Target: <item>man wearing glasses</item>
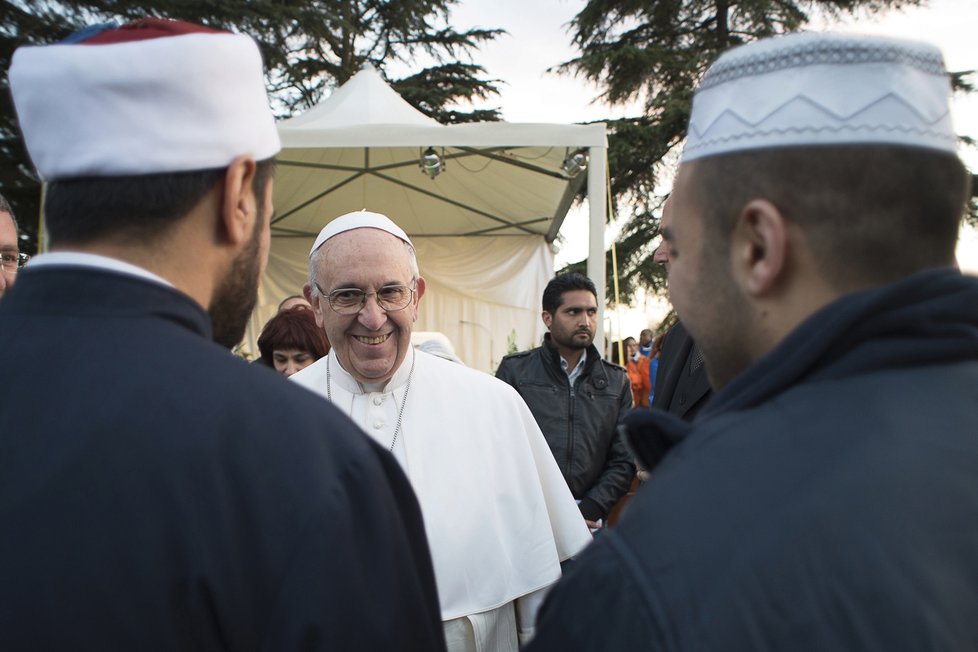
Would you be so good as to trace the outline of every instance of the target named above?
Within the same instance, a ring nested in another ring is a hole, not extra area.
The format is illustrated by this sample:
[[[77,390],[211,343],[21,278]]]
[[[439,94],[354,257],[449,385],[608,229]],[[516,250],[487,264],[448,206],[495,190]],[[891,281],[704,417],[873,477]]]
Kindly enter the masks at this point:
[[[425,285],[408,235],[384,215],[363,211],[336,218],[323,229],[310,252],[310,280],[303,289],[330,341],[331,353],[290,378],[331,400],[402,464],[419,498],[434,565],[448,650],[514,651],[532,635],[537,605],[546,589],[560,577],[560,562],[577,553],[591,538],[530,411],[512,388],[491,376],[412,348],[411,333]]]
[[[18,231],[12,208],[6,199],[0,194],[0,268],[0,298],[2,298],[8,287],[13,285],[18,271],[30,258],[27,254],[20,253],[18,243]]]

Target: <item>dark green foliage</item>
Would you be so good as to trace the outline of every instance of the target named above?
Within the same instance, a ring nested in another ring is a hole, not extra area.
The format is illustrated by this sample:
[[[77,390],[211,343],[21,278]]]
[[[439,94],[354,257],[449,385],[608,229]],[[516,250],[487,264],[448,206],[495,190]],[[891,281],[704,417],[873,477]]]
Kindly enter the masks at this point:
[[[628,219],[618,243],[621,300],[628,300],[638,287],[662,293],[662,274],[652,262],[649,242],[657,236],[663,189],[668,189],[670,179],[662,177],[673,170],[677,147],[684,138],[694,88],[710,64],[727,48],[768,36],[804,29],[815,11],[828,16],[862,15],[921,4],[921,0],[590,0],[571,23],[572,38],[580,56],[558,66],[556,70],[584,77],[602,88],[599,98],[611,104],[640,103],[643,113],[633,118],[609,120],[609,166],[615,212]],[[966,72],[951,75],[956,91],[971,92],[974,84]],[[978,189],[974,189],[969,219],[978,225]],[[609,293],[612,276],[608,270]]]
[[[976,71],[951,72],[951,81],[952,89],[957,93],[974,93],[978,88],[975,81]],[[971,194],[965,217],[967,222],[978,229],[978,174],[972,173],[971,178]],[[973,138],[961,136],[961,142],[968,148],[974,150],[978,144]]]
[[[392,82],[392,86],[404,99],[423,112],[443,123],[450,124],[467,122],[498,121],[501,117],[498,109],[475,110],[468,112],[445,109],[458,99],[486,99],[497,91],[494,84],[477,78],[484,70],[479,66],[454,62],[442,65],[430,67],[410,76]]]
[[[372,63],[410,103],[424,113],[446,124],[500,119],[496,109],[464,111],[457,108],[473,100],[484,100],[497,93],[495,80],[484,79],[484,69],[470,61],[478,46],[500,35],[503,30],[475,29],[459,32],[449,26],[449,13],[456,0],[85,0],[0,0],[0,64],[5,74],[13,52],[21,44],[55,42],[86,25],[111,20],[126,22],[149,16],[175,18],[251,35],[258,41],[265,60],[268,86],[276,113],[283,118],[315,105],[329,90],[347,81],[366,63]],[[23,228],[35,236],[40,190],[20,137],[4,73],[0,90],[0,190],[12,203]],[[404,78],[390,78],[389,73],[410,71]],[[429,67],[422,69],[418,62],[425,61]]]

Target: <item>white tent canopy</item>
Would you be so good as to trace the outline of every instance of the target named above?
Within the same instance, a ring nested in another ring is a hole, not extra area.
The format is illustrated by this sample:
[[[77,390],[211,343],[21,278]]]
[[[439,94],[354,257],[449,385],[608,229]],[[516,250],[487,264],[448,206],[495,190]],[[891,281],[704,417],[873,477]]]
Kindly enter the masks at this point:
[[[422,275],[427,283],[416,330],[442,332],[451,340],[460,358],[471,366],[491,372],[512,340],[520,350],[537,344],[545,330],[539,317],[542,289],[553,274],[552,243],[577,192],[587,178],[591,212],[589,274],[600,290],[604,285],[603,249],[606,137],[604,124],[574,125],[487,123],[442,125],[415,110],[387,85],[372,67],[367,66],[319,105],[278,125],[283,145],[275,181],[271,254],[244,346],[257,356],[256,337],[283,297],[300,292],[308,276],[307,256],[315,236],[326,222],[340,215],[364,208],[388,215],[408,233],[416,247]],[[589,152],[588,174],[570,175],[562,167],[566,158],[577,152]],[[419,159],[430,147],[445,164],[433,179],[420,168]]]

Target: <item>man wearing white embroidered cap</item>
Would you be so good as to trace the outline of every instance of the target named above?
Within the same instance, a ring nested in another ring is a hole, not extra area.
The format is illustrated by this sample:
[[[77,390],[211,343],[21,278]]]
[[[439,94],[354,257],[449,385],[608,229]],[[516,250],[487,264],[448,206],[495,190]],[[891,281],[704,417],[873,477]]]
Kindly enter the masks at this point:
[[[444,649],[434,577],[417,501],[403,472],[387,452],[365,440],[352,423],[332,406],[273,373],[231,356],[226,348],[241,339],[268,251],[273,159],[280,144],[266,97],[258,48],[250,38],[174,21],[150,19],[119,27],[103,26],[58,44],[17,49],[9,77],[26,145],[47,187],[45,218],[51,249],[22,271],[0,307],[0,365],[19,372],[0,395],[0,513],[5,534],[0,541],[0,649],[169,650],[341,649],[346,650]]]
[[[961,275],[953,266],[954,247],[968,189],[949,119],[949,84],[940,51],[926,44],[856,36],[804,34],[753,43],[727,52],[709,69],[695,95],[685,148],[671,197],[672,221],[664,236],[670,248],[669,287],[674,307],[702,353],[708,377],[718,392],[690,426],[656,410],[630,416],[625,427],[637,456],[652,476],[615,530],[585,552],[544,605],[533,650],[978,650],[978,517],[978,440],[975,436],[978,411],[978,279]]]
[[[403,466],[419,498],[431,549],[448,647],[452,651],[515,651],[519,643],[532,637],[537,606],[548,587],[560,577],[560,562],[575,554],[591,540],[585,523],[528,408],[510,386],[486,374],[412,348],[411,333],[425,287],[409,236],[386,216],[363,211],[340,216],[324,226],[310,253],[310,279],[304,290],[332,346],[330,354],[290,378],[326,397],[353,418],[376,442],[389,449]]]

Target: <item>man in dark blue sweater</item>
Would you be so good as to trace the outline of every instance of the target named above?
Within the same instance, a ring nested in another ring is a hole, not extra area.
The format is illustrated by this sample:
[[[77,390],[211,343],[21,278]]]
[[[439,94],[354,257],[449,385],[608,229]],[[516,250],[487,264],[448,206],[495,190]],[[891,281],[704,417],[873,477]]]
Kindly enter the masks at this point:
[[[615,530],[592,544],[552,593],[542,611],[532,652],[587,650],[978,650],[978,361],[978,280],[954,269],[954,250],[968,187],[948,115],[949,84],[940,51],[919,43],[827,34],[802,34],[750,44],[726,53],[708,71],[695,95],[686,145],[672,194],[674,222],[664,233],[671,250],[669,289],[676,310],[701,352],[710,383],[719,391],[691,424],[658,410],[631,415],[626,428],[641,464],[654,471]]]

